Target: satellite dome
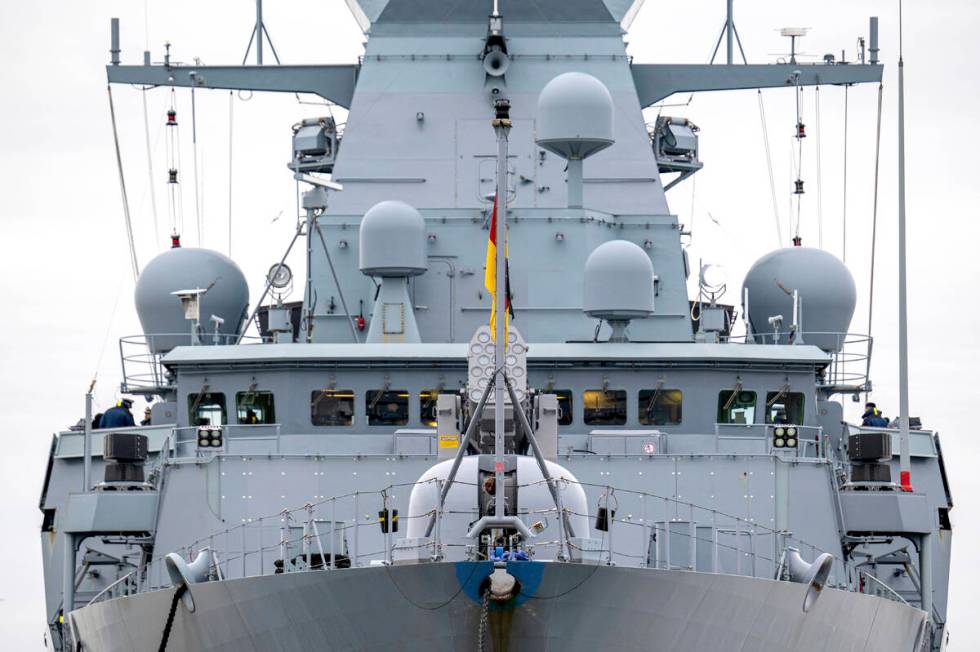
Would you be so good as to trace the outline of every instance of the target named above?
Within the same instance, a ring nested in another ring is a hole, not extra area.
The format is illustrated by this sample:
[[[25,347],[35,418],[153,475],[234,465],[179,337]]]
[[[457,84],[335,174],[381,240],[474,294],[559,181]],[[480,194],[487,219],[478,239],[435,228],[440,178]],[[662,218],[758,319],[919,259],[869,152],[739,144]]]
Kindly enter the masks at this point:
[[[537,111],[537,145],[566,159],[584,159],[613,144],[613,100],[606,86],[597,78],[581,72],[568,72],[555,77],[544,87],[539,96]]]
[[[800,247],[791,247],[773,251],[756,261],[745,277],[743,290],[748,289],[748,314],[754,335],[768,335],[765,341],[772,342],[775,329],[769,322],[770,317],[782,315],[779,341],[786,344],[793,313],[793,290],[798,291],[801,307],[800,325],[805,343],[815,345],[827,351],[838,351],[851,322],[856,303],[856,287],[851,273],[837,257],[821,249]]]
[[[654,312],[653,265],[646,252],[636,244],[622,240],[614,240],[601,245],[592,252],[585,263],[584,274],[584,310],[589,316],[605,320],[620,321],[646,317]]]
[[[382,201],[367,211],[360,224],[360,269],[365,275],[388,277],[413,276],[423,274],[427,268],[426,241],[426,229],[424,219],[416,209],[402,201]]]
[[[225,255],[209,249],[176,247],[159,254],[148,263],[137,280],[135,291],[135,305],[144,333],[148,338],[152,353],[164,353],[177,346],[190,344],[190,325],[185,318],[180,299],[172,293],[177,291],[200,288],[209,290],[201,297],[200,320],[207,333],[213,333],[213,326],[208,323],[212,314],[225,320],[218,328],[219,333],[231,336],[237,334],[244,319],[249,299],[248,284],[239,266]]]
[[[473,512],[479,498],[480,470],[492,469],[492,455],[470,455],[462,459],[455,480],[446,497],[441,531],[445,544],[468,543],[465,534],[475,519]],[[419,538],[425,536],[429,518],[438,504],[440,486],[434,480],[447,480],[454,460],[446,460],[429,468],[412,487],[409,501],[406,537]],[[526,509],[531,515],[555,510],[555,504],[535,458],[528,456],[516,456],[518,491],[518,504],[522,512]],[[561,499],[576,537],[588,538],[590,530],[588,501],[585,490],[572,473],[560,464],[545,460],[545,464],[551,478],[566,480],[561,491]],[[557,520],[549,517],[546,521],[546,529],[539,535],[542,540],[552,540],[558,536]],[[459,533],[458,540],[446,539],[449,533]]]

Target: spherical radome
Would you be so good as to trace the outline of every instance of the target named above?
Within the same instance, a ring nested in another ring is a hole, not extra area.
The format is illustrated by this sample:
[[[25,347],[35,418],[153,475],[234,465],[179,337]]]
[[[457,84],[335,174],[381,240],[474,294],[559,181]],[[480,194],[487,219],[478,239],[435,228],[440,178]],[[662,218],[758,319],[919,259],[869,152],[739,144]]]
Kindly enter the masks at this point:
[[[425,220],[416,209],[404,202],[388,200],[380,202],[367,211],[361,221],[359,238],[360,256],[360,270],[365,274],[375,276],[412,276],[424,273],[427,268]]]
[[[473,515],[479,497],[481,457],[487,469],[492,469],[491,455],[471,455],[463,458],[452,486],[446,498],[441,534],[445,543],[453,544],[467,542],[465,534],[475,519]],[[446,481],[454,460],[447,460],[430,467],[418,480],[411,490],[407,519],[407,538],[423,537],[428,524],[428,515],[433,513],[438,502],[439,488],[435,480]],[[519,491],[518,504],[521,510],[533,514],[542,514],[555,509],[555,503],[543,479],[542,472],[532,456],[516,456]],[[574,475],[564,467],[554,462],[545,461],[550,476],[555,479],[565,479],[568,483],[560,483],[563,507],[569,512],[571,525],[577,537],[588,537],[590,529],[587,498],[584,490]],[[547,517],[546,530],[539,535],[542,541],[552,540],[558,536],[557,520]]]
[[[634,243],[622,240],[614,240],[601,245],[592,252],[585,263],[583,303],[584,311],[590,316],[601,319],[620,320],[647,317],[654,312],[653,264],[645,251]]]
[[[237,334],[245,317],[249,299],[248,284],[239,266],[231,259],[219,252],[207,249],[178,247],[170,249],[156,256],[144,268],[136,284],[134,302],[144,333],[149,337],[151,350],[155,353],[164,353],[177,346],[190,344],[190,323],[185,319],[180,299],[170,293],[182,290],[211,288],[201,298],[200,321],[206,332],[213,333],[213,325],[208,322],[213,314],[225,320],[218,330],[220,334],[231,336]]]
[[[754,334],[765,336],[767,342],[773,342],[774,328],[769,322],[769,317],[782,316],[779,341],[785,344],[793,313],[793,291],[799,292],[801,312],[800,324],[805,344],[815,345],[827,351],[835,351],[840,349],[844,334],[848,331],[856,303],[856,289],[853,277],[845,265],[833,254],[817,248],[792,247],[773,251],[759,259],[749,270],[743,284],[743,298],[748,288],[748,313]]]
[[[539,146],[566,159],[584,159],[612,145],[614,141],[613,120],[613,100],[606,86],[597,78],[581,72],[568,72],[553,78],[541,91],[538,100],[536,129],[537,133],[536,141]]]

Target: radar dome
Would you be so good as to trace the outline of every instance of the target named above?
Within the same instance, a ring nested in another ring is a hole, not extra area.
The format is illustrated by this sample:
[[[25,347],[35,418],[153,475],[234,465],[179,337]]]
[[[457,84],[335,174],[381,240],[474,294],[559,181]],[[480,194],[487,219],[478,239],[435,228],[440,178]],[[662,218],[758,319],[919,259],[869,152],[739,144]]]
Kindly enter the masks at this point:
[[[171,293],[182,290],[211,288],[201,297],[200,320],[203,328],[209,334],[214,332],[213,325],[208,323],[212,314],[225,320],[217,329],[220,334],[232,336],[237,334],[245,317],[249,299],[248,284],[239,266],[227,256],[209,249],[176,247],[159,254],[146,265],[138,279],[135,289],[135,305],[144,332],[148,337],[150,347],[153,353],[164,353],[177,346],[190,344],[190,323],[185,319],[180,299]],[[204,341],[211,341],[209,336]]]
[[[382,201],[368,210],[361,221],[359,241],[360,251],[360,269],[365,275],[388,277],[413,276],[425,273],[427,266],[426,243],[426,229],[424,219],[416,209],[402,201]]]
[[[585,263],[584,274],[584,311],[590,316],[601,319],[620,321],[650,316],[654,310],[653,265],[646,252],[636,244],[622,240],[614,240],[601,245],[592,252]]]
[[[446,497],[443,520],[440,530],[445,543],[450,545],[471,543],[464,535],[477,518],[473,515],[479,499],[480,471],[492,473],[492,455],[470,455],[462,458],[455,480]],[[409,500],[407,538],[422,538],[425,534],[429,519],[438,504],[440,485],[435,480],[446,481],[455,460],[446,460],[429,468],[413,485]],[[531,514],[544,514],[555,509],[555,504],[540,469],[532,456],[515,456],[519,491],[517,502],[521,511]],[[568,483],[560,483],[562,504],[569,514],[569,520],[576,537],[589,538],[590,527],[588,515],[589,508],[585,491],[574,475],[560,464],[545,460],[545,464],[550,476],[555,479],[564,479]],[[557,519],[550,517],[542,520],[547,528],[538,536],[542,541],[554,540],[559,536]]]
[[[773,251],[759,259],[750,269],[745,278],[742,290],[748,289],[748,314],[754,334],[766,336],[765,341],[772,342],[775,336],[775,328],[769,321],[769,317],[782,316],[778,340],[786,344],[793,315],[793,291],[798,291],[801,307],[800,325],[804,343],[815,345],[827,351],[840,351],[844,333],[848,331],[856,303],[856,287],[851,273],[837,257],[821,249],[800,247],[792,247]]]
[[[613,100],[606,86],[597,78],[581,72],[568,72],[555,77],[544,87],[539,96],[537,111],[537,145],[566,159],[584,159],[614,144],[613,127]]]

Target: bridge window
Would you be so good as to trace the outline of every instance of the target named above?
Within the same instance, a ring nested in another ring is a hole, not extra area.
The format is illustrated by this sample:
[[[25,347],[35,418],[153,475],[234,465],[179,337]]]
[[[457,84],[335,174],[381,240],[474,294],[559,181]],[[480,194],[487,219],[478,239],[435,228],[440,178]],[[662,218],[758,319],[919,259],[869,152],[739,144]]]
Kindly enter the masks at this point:
[[[408,421],[408,402],[409,395],[407,390],[373,390],[366,393],[366,402],[367,424],[373,426],[406,425]]]
[[[803,393],[793,392],[768,392],[767,399],[766,422],[775,423],[803,425],[805,397]]]
[[[311,421],[314,426],[349,426],[353,424],[354,406],[354,390],[313,390],[311,397]]]
[[[272,392],[264,391],[249,391],[236,393],[236,407],[238,423],[252,425],[275,423],[274,398]]]
[[[438,397],[441,392],[437,389],[423,390],[419,393],[420,413],[420,418],[423,425],[430,427],[437,427],[437,407]]]
[[[571,390],[565,389],[555,389],[545,392],[556,394],[559,410],[559,416],[558,425],[571,425],[573,421],[573,394]]]
[[[739,390],[724,390],[719,393],[718,410],[718,423],[725,424],[754,424],[757,397],[756,392]]]
[[[652,389],[639,391],[639,424],[644,425],[677,425],[681,423],[682,413],[682,391],[675,389]]]
[[[199,426],[209,425],[214,426],[226,425],[227,421],[226,403],[224,393],[195,393],[187,395],[190,425]]]
[[[588,425],[625,425],[627,418],[627,392],[623,390],[600,390],[586,390],[583,397],[584,413],[584,422]]]

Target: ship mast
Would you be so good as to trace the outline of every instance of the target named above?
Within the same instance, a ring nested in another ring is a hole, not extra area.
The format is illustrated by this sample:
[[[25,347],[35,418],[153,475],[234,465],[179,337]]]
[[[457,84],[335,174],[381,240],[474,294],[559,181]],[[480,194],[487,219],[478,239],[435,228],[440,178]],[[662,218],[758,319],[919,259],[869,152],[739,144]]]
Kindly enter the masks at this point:
[[[900,482],[903,491],[912,491],[910,461],[908,353],[906,231],[905,175],[904,78],[904,64],[902,52],[902,5],[900,1],[899,6],[900,32],[899,37],[898,88],[898,211],[899,319],[899,374]]]

